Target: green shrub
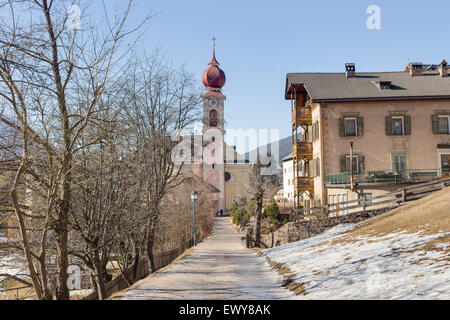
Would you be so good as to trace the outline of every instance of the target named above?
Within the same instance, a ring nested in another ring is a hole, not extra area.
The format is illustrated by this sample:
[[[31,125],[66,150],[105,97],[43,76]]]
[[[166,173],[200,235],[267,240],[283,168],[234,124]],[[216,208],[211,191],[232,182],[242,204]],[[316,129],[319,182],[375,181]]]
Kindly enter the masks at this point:
[[[233,205],[231,211],[231,216],[233,224],[238,226],[240,225],[244,225],[249,221],[251,214],[250,215],[246,209],[247,204],[243,201],[238,202],[237,200]]]
[[[281,217],[279,208],[277,203],[275,202],[277,201],[273,201],[264,208],[263,213],[263,218],[268,218],[272,220],[280,221]]]

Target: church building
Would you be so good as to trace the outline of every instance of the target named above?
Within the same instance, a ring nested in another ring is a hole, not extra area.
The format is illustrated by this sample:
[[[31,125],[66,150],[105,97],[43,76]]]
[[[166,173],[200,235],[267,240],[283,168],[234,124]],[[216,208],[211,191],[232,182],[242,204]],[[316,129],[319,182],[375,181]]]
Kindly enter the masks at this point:
[[[230,146],[225,143],[225,115],[224,111],[226,96],[221,92],[226,82],[226,77],[224,71],[219,68],[219,63],[215,56],[215,46],[213,43],[213,55],[208,68],[202,73],[202,82],[205,87],[205,92],[202,96],[203,103],[202,136],[192,136],[191,144],[198,153],[193,155],[193,161],[189,164],[184,164],[183,171],[191,171],[195,174],[203,178],[205,182],[213,186],[220,191],[216,195],[216,211],[222,210],[227,211],[231,209],[233,201],[245,196],[249,192],[248,185],[250,169],[250,163],[241,155],[237,153],[234,146]]]

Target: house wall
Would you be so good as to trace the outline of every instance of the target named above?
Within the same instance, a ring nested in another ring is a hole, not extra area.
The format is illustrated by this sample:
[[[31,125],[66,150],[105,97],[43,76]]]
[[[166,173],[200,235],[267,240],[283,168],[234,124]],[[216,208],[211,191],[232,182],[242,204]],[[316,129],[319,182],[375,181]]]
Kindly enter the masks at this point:
[[[293,160],[292,160],[283,161],[283,198],[288,200],[289,201],[294,201],[294,187],[293,183],[294,175],[293,164]]]
[[[313,161],[318,161],[313,165],[314,187],[314,203],[312,206],[321,204],[323,200],[322,198],[324,189],[322,166],[315,170],[315,166],[322,162],[323,160],[322,144],[324,140],[323,134],[319,134],[317,139],[313,141]],[[321,132],[323,126],[321,112],[322,114],[322,106],[319,104],[314,104],[312,111],[312,123],[318,123],[319,132]],[[320,201],[320,203],[317,202]]]
[[[432,116],[440,111],[450,112],[450,100],[412,100],[410,101],[385,101],[334,103],[322,104],[319,109],[323,110],[323,119],[324,151],[323,166],[324,170],[321,175],[341,173],[340,162],[341,155],[349,153],[349,142],[354,141],[354,153],[364,155],[365,159],[365,171],[376,170],[392,170],[392,153],[403,152],[407,154],[407,169],[439,169],[439,160],[438,154],[446,153],[450,154],[450,149],[438,150],[437,144],[450,144],[450,134],[433,134],[432,127]],[[385,121],[385,116],[394,111],[407,113],[411,118],[411,134],[406,136],[386,136]],[[364,135],[360,137],[340,137],[339,130],[339,119],[346,113],[356,113],[364,119]],[[316,197],[321,197],[322,201],[327,201],[328,194],[334,194],[336,190],[329,189],[321,196],[319,189],[323,188],[324,184],[320,186],[319,179],[315,178],[317,188],[315,190]],[[387,192],[392,188],[384,186],[373,190],[374,196]],[[320,144],[314,143],[314,152],[318,157],[320,152]],[[317,116],[318,111],[314,110],[313,119]],[[355,196],[349,196],[349,201]],[[395,189],[401,187],[395,185]]]

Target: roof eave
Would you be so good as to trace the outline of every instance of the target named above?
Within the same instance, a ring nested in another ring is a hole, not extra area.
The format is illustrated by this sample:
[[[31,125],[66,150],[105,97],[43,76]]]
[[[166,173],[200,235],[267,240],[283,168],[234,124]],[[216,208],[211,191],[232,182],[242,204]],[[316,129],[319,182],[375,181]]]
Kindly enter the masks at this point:
[[[292,99],[291,94],[291,88],[303,88],[307,93],[307,89],[304,83],[298,83],[292,84],[289,79],[289,76],[287,76],[286,79],[285,96],[285,100],[290,100]]]
[[[431,96],[408,96],[386,97],[372,97],[350,98],[329,98],[331,99],[325,98],[312,98],[312,103],[319,103],[342,102],[348,102],[371,101],[388,101],[411,100],[429,100],[446,99],[450,99],[450,95],[435,95]]]

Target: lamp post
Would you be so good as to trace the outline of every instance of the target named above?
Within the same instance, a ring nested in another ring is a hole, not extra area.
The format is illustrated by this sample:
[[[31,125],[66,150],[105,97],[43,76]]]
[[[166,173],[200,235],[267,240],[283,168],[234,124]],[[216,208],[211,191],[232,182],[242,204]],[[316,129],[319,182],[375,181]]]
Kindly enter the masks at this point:
[[[194,190],[191,194],[191,199],[193,203],[193,215],[194,227],[193,231],[194,241],[194,246],[196,246],[196,202],[198,198],[198,193]]]

